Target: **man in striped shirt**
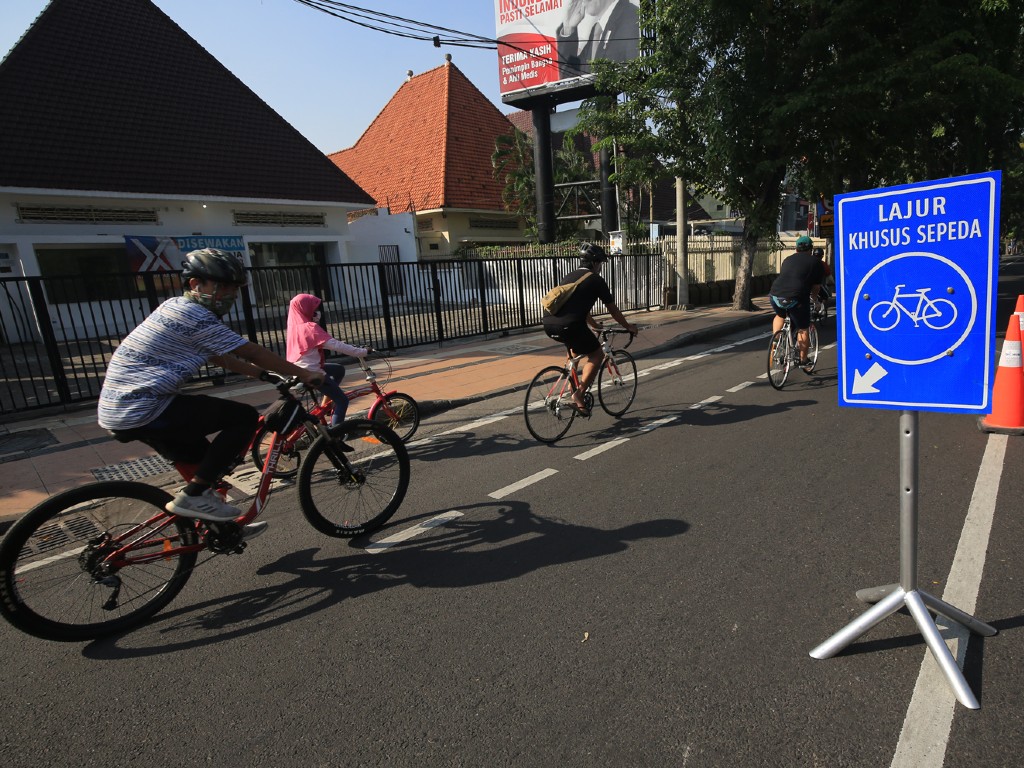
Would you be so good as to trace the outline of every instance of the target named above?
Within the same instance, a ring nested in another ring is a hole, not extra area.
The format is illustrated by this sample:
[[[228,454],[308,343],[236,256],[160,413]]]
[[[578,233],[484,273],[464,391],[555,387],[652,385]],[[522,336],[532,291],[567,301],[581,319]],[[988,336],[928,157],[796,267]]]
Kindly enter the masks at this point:
[[[252,439],[260,415],[252,406],[202,394],[181,395],[180,390],[207,362],[256,378],[265,370],[296,377],[313,387],[320,384],[324,375],[295,366],[268,349],[242,338],[221,321],[236,299],[239,288],[247,283],[245,270],[237,255],[211,248],[189,252],[183,268],[184,295],[166,300],[124,339],[112,356],[100,395],[97,422],[121,441],[141,440],[171,462],[198,466],[185,487],[166,507],[170,513],[211,521],[230,521],[242,513],[222,499],[213,489]],[[206,437],[218,433],[211,443]]]

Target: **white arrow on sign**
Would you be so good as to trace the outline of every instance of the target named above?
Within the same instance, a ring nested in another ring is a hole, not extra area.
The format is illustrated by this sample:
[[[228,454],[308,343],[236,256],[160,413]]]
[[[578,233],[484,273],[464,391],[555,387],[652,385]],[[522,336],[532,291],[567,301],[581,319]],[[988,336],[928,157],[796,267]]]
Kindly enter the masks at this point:
[[[888,373],[879,363],[875,362],[867,372],[862,375],[856,368],[852,390],[852,394],[861,394],[876,393],[880,391],[874,385]]]

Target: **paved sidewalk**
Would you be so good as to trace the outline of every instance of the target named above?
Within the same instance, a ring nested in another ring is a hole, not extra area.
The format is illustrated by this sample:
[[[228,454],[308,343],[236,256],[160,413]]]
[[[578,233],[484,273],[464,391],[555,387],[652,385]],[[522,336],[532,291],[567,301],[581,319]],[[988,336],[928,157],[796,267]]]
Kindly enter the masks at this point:
[[[154,452],[142,443],[118,443],[96,424],[94,405],[75,412],[41,416],[0,424],[0,528],[50,495],[84,483],[102,479],[144,479],[155,483],[180,481]],[[402,350],[390,359],[395,370],[387,389],[399,389],[416,399],[424,416],[490,397],[523,389],[542,366],[562,360],[562,346],[546,337],[541,330],[531,330],[517,335],[480,337]],[[751,327],[766,326],[772,314],[765,296],[753,300],[759,310],[742,313],[721,305],[685,310],[670,309],[631,313],[627,317],[642,328],[641,334],[629,349],[638,359],[665,350]],[[200,390],[219,396],[248,402],[262,409],[277,395],[269,385],[239,378],[235,383]],[[372,402],[368,397],[354,402],[349,415],[360,415]],[[351,366],[345,384],[354,385],[355,377]]]

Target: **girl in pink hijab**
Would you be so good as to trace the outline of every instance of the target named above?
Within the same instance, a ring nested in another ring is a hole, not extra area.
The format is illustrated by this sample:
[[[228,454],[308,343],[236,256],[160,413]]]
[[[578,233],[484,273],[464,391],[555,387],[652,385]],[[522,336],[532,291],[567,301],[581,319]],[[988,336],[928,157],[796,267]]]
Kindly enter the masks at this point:
[[[338,363],[324,363],[324,349],[356,357],[364,357],[370,350],[366,348],[356,347],[333,338],[319,325],[321,299],[311,294],[297,294],[290,302],[287,323],[287,360],[299,367],[324,373],[326,377],[320,389],[334,401],[334,409],[331,426],[339,424],[344,420],[349,401],[339,386],[345,374],[344,366]]]

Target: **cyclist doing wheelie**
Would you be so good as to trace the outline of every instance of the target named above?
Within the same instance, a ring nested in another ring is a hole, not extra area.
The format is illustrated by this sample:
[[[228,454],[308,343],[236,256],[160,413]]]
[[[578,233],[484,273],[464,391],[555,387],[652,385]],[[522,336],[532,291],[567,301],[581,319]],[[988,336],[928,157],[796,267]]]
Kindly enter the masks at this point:
[[[260,414],[252,406],[206,395],[184,395],[179,391],[207,362],[257,379],[264,370],[295,377],[312,386],[320,385],[324,374],[296,366],[270,350],[242,338],[222,322],[248,278],[238,256],[215,248],[190,251],[183,264],[184,295],[167,299],[123,340],[111,358],[99,398],[98,423],[121,442],[140,440],[177,465],[188,483],[165,508],[180,516],[217,522],[230,521],[242,513],[222,499],[214,488],[252,438]],[[218,433],[211,443],[207,435]]]
[[[344,421],[348,406],[348,399],[339,386],[345,374],[345,367],[339,363],[325,363],[324,349],[359,358],[364,357],[372,350],[351,345],[333,338],[319,323],[321,319],[321,298],[310,294],[298,294],[290,301],[287,325],[287,360],[302,368],[326,374],[320,389],[333,400],[334,406],[330,426],[335,426]]]
[[[595,244],[583,243],[579,252],[582,263],[580,268],[568,274],[560,281],[560,285],[571,285],[585,277],[575,288],[569,298],[555,314],[545,311],[543,321],[545,333],[551,338],[564,343],[571,355],[584,355],[586,359],[581,372],[580,387],[572,393],[572,407],[583,417],[591,415],[583,397],[595,379],[604,354],[599,341],[591,329],[600,330],[601,326],[592,317],[591,311],[599,298],[616,321],[633,335],[638,334],[638,327],[628,322],[616,306],[608,285],[601,275],[602,265],[608,258],[603,248]]]
[[[797,345],[800,357],[800,366],[806,369],[813,364],[808,358],[809,342],[809,329],[811,322],[811,297],[816,297],[825,276],[824,261],[812,251],[812,239],[804,234],[796,240],[796,251],[783,261],[780,273],[771,286],[769,297],[776,316],[773,320],[773,334],[782,329],[786,317],[790,316],[797,330]]]

